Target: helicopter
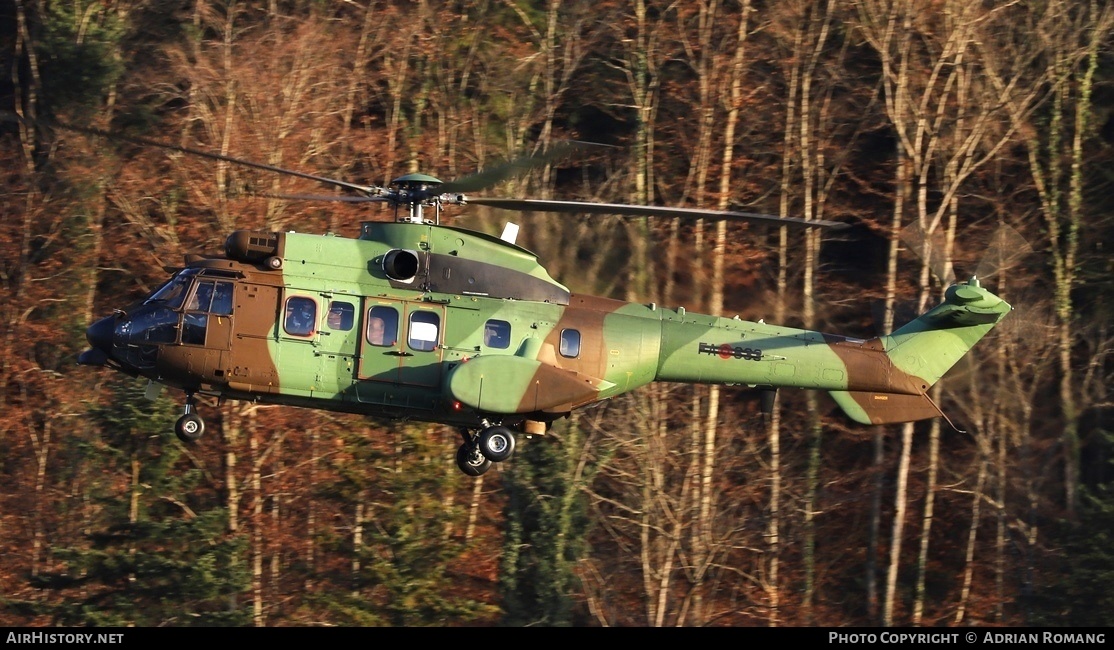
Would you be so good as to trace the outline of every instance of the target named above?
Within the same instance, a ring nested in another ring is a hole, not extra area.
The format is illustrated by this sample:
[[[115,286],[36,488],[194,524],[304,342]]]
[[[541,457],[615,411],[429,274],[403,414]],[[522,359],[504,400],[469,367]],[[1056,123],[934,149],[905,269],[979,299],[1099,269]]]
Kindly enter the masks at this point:
[[[1013,308],[973,278],[949,286],[941,303],[887,335],[863,339],[658,306],[574,293],[549,275],[536,254],[516,244],[517,225],[509,224],[500,237],[440,222],[444,206],[478,205],[505,210],[738,220],[799,228],[838,229],[848,224],[733,211],[573,201],[477,197],[467,194],[588,145],[574,142],[447,183],[421,172],[402,175],[385,187],[357,184],[145,139],[122,139],[311,180],[347,190],[347,195],[293,195],[284,198],[386,203],[394,209],[395,221],[363,221],[358,236],[240,230],[228,234],[221,254],[186,256],[185,264],[147,297],[90,324],[78,363],[149,379],[149,388],[171,387],[185,392],[185,404],[174,433],[186,444],[200,440],[206,425],[195,409],[198,396],[355,413],[383,419],[438,423],[459,429],[462,439],[455,458],[461,472],[475,478],[514,455],[517,434],[538,435],[571,412],[657,382],[745,385],[769,396],[781,388],[826,390],[849,419],[869,426],[946,417],[927,391]],[[65,127],[98,135],[121,136],[93,129]]]

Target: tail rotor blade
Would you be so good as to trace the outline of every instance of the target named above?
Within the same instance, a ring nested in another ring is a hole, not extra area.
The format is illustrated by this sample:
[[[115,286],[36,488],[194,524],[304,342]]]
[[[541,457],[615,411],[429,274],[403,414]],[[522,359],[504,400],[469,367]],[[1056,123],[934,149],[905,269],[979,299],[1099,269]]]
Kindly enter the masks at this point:
[[[906,245],[910,251],[914,252],[939,280],[943,285],[948,286],[955,283],[956,279],[950,260],[945,253],[946,249],[943,230],[937,229],[930,233],[926,233],[919,222],[914,222],[900,231],[900,238]]]
[[[991,278],[998,274],[1008,270],[1020,262],[1022,258],[1032,252],[1032,246],[1017,230],[1003,223],[993,235],[984,254],[977,267],[976,276],[981,280]]]

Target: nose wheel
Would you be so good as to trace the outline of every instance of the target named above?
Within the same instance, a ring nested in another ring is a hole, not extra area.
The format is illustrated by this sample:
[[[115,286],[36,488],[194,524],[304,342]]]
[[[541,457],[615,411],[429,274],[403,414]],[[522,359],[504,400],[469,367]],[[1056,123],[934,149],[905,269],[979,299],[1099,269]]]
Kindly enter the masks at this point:
[[[464,442],[458,449],[456,458],[458,466],[467,476],[480,476],[490,469],[492,463],[503,462],[512,456],[516,446],[516,439],[513,432],[509,428],[501,426],[486,426],[478,434],[465,428],[461,432]]]
[[[192,443],[199,439],[203,434],[205,429],[205,424],[202,418],[195,413],[195,400],[192,393],[186,395],[187,396],[183,415],[176,421],[175,428],[175,433],[180,440],[187,443]]]

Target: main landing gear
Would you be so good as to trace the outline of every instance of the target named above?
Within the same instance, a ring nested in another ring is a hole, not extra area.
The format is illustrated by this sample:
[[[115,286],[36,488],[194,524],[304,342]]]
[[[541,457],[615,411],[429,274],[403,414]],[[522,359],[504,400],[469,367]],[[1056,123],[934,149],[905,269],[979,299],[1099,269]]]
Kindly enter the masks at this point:
[[[180,440],[187,443],[193,443],[201,437],[205,429],[205,424],[201,417],[196,414],[195,409],[195,399],[193,393],[187,393],[184,409],[184,413],[177,421],[175,425],[175,433]]]
[[[503,426],[486,426],[477,433],[467,429],[462,429],[461,434],[464,442],[458,449],[456,457],[458,467],[467,475],[476,477],[483,474],[490,468],[492,463],[505,461],[512,456],[516,445],[516,440],[512,430]]]

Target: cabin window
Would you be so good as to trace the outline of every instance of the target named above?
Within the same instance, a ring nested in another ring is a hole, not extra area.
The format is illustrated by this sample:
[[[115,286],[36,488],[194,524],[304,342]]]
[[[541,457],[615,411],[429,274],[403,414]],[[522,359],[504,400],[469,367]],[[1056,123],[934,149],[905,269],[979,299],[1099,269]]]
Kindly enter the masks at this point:
[[[501,349],[509,348],[511,327],[509,322],[501,320],[492,319],[485,322],[484,333],[484,345],[494,348]]]
[[[423,311],[416,311],[411,314],[408,341],[410,348],[416,351],[430,351],[436,348],[439,335],[439,316],[435,313]]]
[[[295,336],[309,336],[314,333],[315,327],[317,306],[315,301],[311,298],[294,296],[287,299],[284,320],[284,329],[286,333]]]
[[[394,308],[385,306],[375,306],[368,310],[368,316],[366,332],[367,342],[374,346],[391,347],[396,346],[398,331],[398,313]]]
[[[561,355],[566,357],[573,358],[578,357],[580,353],[581,341],[581,335],[579,331],[574,329],[564,329],[561,333],[560,346],[559,350]]]
[[[354,323],[355,307],[350,303],[339,301],[331,301],[326,320],[328,326],[331,330],[338,331],[350,331],[353,327]]]

